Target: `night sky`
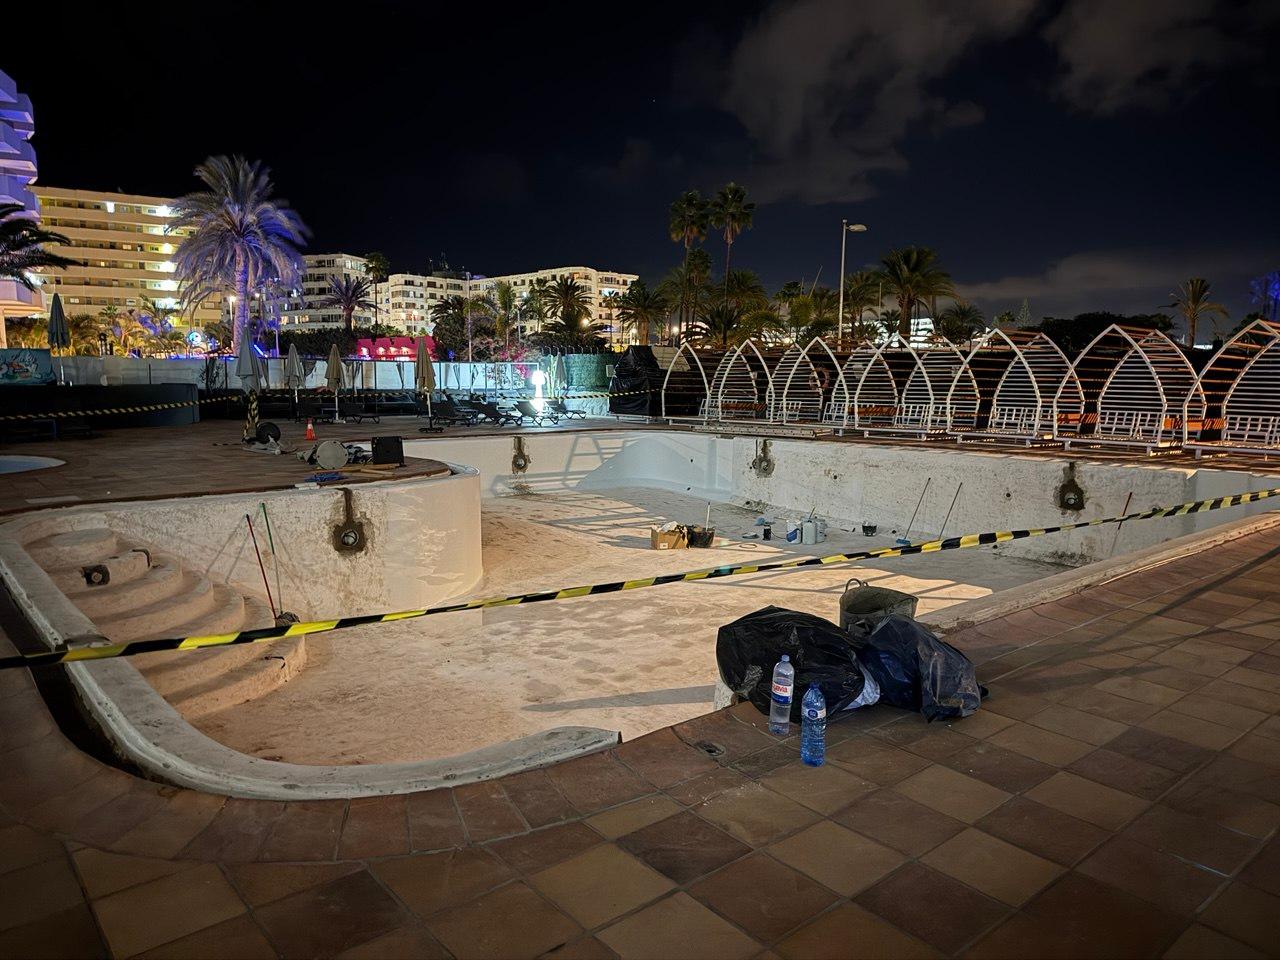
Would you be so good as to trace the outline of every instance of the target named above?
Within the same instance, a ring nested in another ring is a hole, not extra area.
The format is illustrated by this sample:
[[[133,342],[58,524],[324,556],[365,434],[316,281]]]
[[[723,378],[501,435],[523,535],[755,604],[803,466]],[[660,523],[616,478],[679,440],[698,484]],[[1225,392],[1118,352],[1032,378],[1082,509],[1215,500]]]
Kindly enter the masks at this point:
[[[2,66],[34,100],[40,180],[51,185],[177,196],[195,186],[190,169],[208,154],[240,152],[271,166],[278,188],[313,229],[312,251],[387,252],[396,271],[423,271],[444,253],[452,267],[490,274],[576,263],[635,272],[654,281],[680,258],[666,234],[668,205],[681,190],[740,181],[759,204],[755,226],[734,248],[734,265],[756,270],[770,287],[798,278],[833,283],[839,269],[839,219],[865,222],[870,232],[850,237],[850,270],[906,242],[934,246],[967,295],[991,316],[1029,297],[1034,317],[1101,309],[1142,313],[1161,308],[1178,281],[1203,274],[1237,319],[1249,309],[1248,279],[1280,266],[1277,188],[1280,4],[1270,2],[1103,0],[804,0],[792,3],[577,5],[382,4],[368,1],[336,10],[295,4],[85,5],[4,49]],[[724,247],[708,240],[718,265]]]

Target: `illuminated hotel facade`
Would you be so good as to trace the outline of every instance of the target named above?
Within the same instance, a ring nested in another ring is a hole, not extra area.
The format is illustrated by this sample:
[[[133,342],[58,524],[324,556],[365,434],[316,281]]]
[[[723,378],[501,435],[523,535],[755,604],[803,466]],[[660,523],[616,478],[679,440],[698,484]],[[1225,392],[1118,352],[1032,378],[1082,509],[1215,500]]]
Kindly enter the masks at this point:
[[[38,203],[31,188],[37,174],[35,153],[30,141],[34,132],[34,119],[30,98],[19,92],[15,82],[0,70],[0,203],[17,204],[33,218],[38,217]],[[4,318],[9,317],[25,317],[42,311],[42,303],[39,293],[31,291],[16,281],[0,280],[0,348],[6,345]]]

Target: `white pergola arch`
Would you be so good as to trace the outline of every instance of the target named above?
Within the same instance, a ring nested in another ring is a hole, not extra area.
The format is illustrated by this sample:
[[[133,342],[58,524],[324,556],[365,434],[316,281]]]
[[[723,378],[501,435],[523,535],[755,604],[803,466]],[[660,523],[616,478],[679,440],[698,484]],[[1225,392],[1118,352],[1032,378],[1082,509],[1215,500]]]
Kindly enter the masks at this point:
[[[662,414],[663,418],[691,417],[693,408],[698,411],[697,417],[705,418],[707,401],[710,391],[710,383],[702,358],[691,342],[686,342],[679,347],[668,366],[662,388]],[[691,401],[669,404],[669,399],[675,400],[677,396],[682,398],[695,394],[697,401],[696,408]]]
[[[769,365],[753,340],[747,340],[722,357],[710,382],[706,417],[713,420],[734,419],[764,419],[773,398],[773,391]]]
[[[770,419],[782,422],[799,422],[816,423],[823,422],[829,396],[834,398],[836,394],[848,395],[844,388],[841,363],[825,339],[817,336],[802,349],[797,346],[790,349],[774,369],[773,378],[775,401]]]
[[[910,423],[913,411],[904,411],[906,384],[923,369],[922,359],[910,344],[895,333],[880,344],[865,344],[857,348],[842,368],[842,377],[846,389],[852,394],[846,405],[845,427],[865,434],[918,434],[919,430]]]
[[[1201,371],[1199,383],[1207,407],[1196,429],[1192,409],[1184,412],[1185,445],[1199,457],[1205,452],[1234,453],[1265,457],[1280,456],[1280,322],[1258,319],[1247,325],[1226,341]]]
[[[942,432],[948,428],[950,416],[948,398],[957,379],[964,369],[964,356],[955,345],[945,338],[939,337],[926,348],[915,351],[918,363],[911,373],[903,390],[894,426],[905,432],[922,437]],[[962,389],[961,393],[965,406],[971,405],[976,414],[977,394],[975,385],[972,390]]]
[[[1083,413],[1073,424],[1069,417],[1057,417],[1055,437],[1069,447],[1074,444],[1127,446],[1144,449],[1149,453],[1179,446],[1182,440],[1186,415],[1203,418],[1205,411],[1204,395],[1195,371],[1179,346],[1156,330],[1113,325],[1099,333],[1071,365],[1083,394]]]
[[[1082,395],[1071,369],[1071,363],[1055,342],[1041,332],[1016,330],[1008,331],[992,328],[978,338],[965,360],[965,366],[979,400],[974,417],[964,426],[969,417],[953,413],[949,431],[960,440],[1010,441],[1027,445],[1052,443],[1058,409],[1078,418],[1082,405]],[[1057,409],[1054,403],[1061,389],[1062,393]],[[958,377],[957,386],[965,381]]]

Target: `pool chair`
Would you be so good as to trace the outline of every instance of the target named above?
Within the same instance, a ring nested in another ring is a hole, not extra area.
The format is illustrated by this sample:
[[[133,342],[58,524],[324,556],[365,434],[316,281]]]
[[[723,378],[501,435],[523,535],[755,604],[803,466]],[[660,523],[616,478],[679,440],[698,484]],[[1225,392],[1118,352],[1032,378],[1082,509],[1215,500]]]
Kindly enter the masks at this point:
[[[498,426],[502,426],[509,423],[518,425],[521,421],[521,417],[517,412],[501,408],[493,401],[473,401],[468,405],[477,411],[481,419]]]
[[[476,411],[464,408],[450,400],[439,400],[432,403],[432,421],[438,422],[471,426],[475,425],[478,419],[478,415]]]
[[[558,417],[555,413],[548,411],[538,411],[529,400],[517,400],[515,406],[522,425],[527,420],[539,426],[548,421],[554,424],[558,422]]]
[[[572,409],[568,408],[562,399],[555,399],[548,402],[548,409],[558,416],[562,416],[568,419],[578,418],[585,420],[586,416],[585,412],[579,409]]]

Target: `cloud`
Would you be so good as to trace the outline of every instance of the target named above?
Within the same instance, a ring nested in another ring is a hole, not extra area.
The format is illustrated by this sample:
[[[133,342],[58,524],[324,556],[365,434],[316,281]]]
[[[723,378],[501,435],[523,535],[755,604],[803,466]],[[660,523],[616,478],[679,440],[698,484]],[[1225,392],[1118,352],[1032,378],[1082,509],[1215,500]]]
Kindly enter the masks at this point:
[[[931,82],[947,74],[960,58],[979,45],[1011,36],[1025,25],[1036,0],[975,0],[961,5],[943,0],[801,0],[774,4],[748,29],[728,58],[721,106],[739,120],[755,147],[752,184],[763,201],[793,198],[812,203],[860,200],[873,192],[867,176],[878,171],[903,171],[908,163],[898,147],[910,128],[918,126],[936,133],[980,121],[983,111],[974,103],[949,101],[930,90]]]
[[[1267,246],[1231,249],[1219,247],[1183,250],[1158,248],[1096,250],[1074,254],[1056,261],[1039,273],[1008,276],[989,281],[971,282],[957,281],[958,292],[966,299],[981,305],[989,317],[1002,309],[1016,307],[1024,298],[1030,300],[1033,316],[1071,315],[1093,310],[1141,313],[1164,311],[1173,290],[1188,277],[1208,277],[1214,285],[1214,299],[1226,302],[1234,315],[1248,311],[1247,278],[1261,273],[1280,258],[1280,243]]]
[[[666,176],[680,169],[683,160],[678,156],[660,157],[650,140],[628,136],[624,142],[619,159],[614,164],[588,167],[585,173],[594,180],[612,188],[622,188],[631,187],[655,176]]]
[[[1273,2],[1233,3],[1228,0],[1123,0],[1072,0],[1045,28],[1042,35],[1055,49],[1063,66],[1053,88],[1058,96],[1079,110],[1106,115],[1130,108],[1165,108],[1216,67],[1255,60],[1262,55],[1267,25],[1280,21],[1280,9]]]

